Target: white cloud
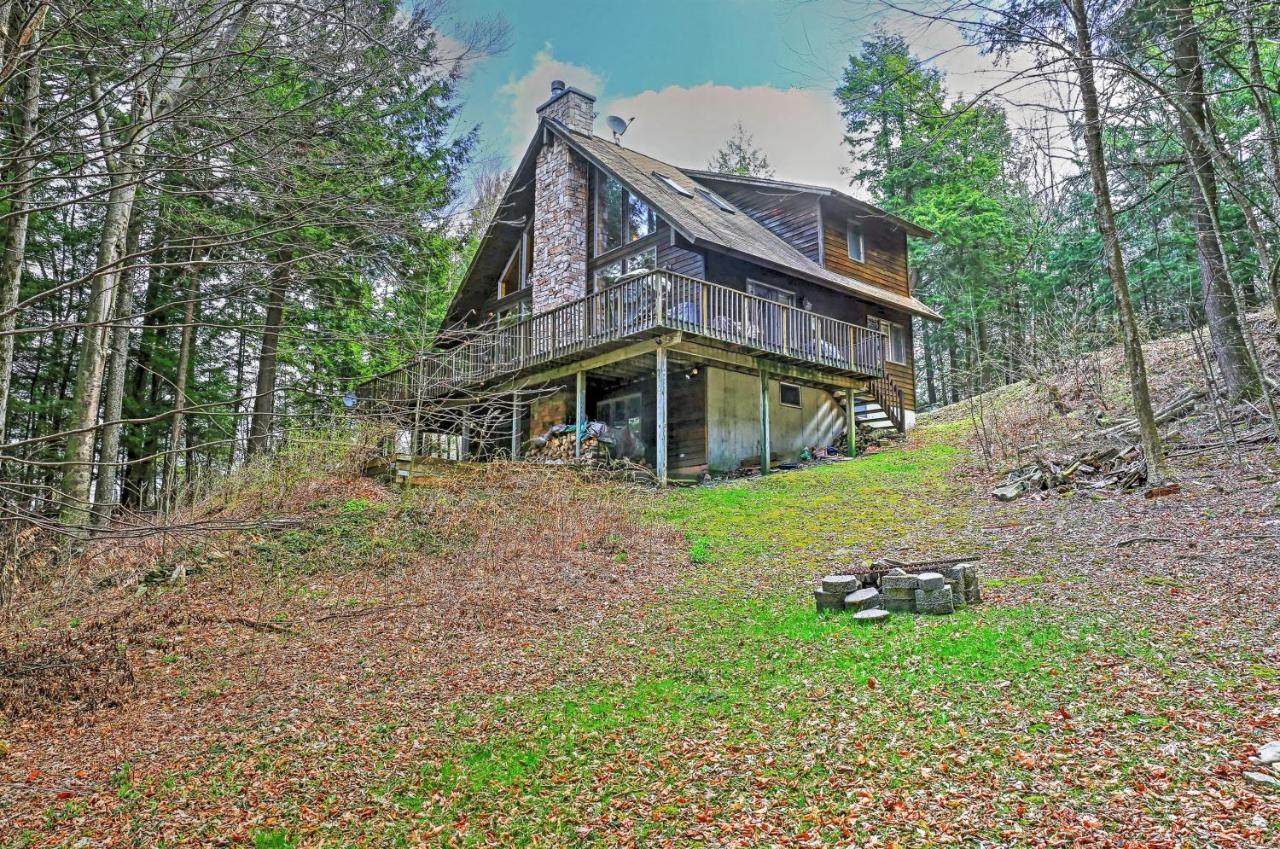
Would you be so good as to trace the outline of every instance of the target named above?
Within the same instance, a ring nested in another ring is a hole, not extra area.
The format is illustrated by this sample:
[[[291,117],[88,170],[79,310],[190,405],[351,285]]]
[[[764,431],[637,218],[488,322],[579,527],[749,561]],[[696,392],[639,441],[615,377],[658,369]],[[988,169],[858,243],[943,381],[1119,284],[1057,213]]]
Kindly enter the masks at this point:
[[[533,65],[525,75],[511,79],[500,89],[500,93],[508,102],[508,110],[503,119],[503,127],[509,144],[508,155],[511,162],[516,162],[527,146],[537,124],[536,108],[549,98],[551,81],[564,80],[566,84],[600,97],[604,91],[605,77],[585,67],[558,60],[553,56],[551,44],[547,44],[535,55]]]
[[[603,116],[609,114],[636,119],[624,138],[626,146],[680,166],[703,168],[733,132],[739,121],[753,138],[757,147],[767,156],[777,178],[846,189],[849,181],[840,171],[850,163],[843,142],[843,123],[832,95],[825,90],[760,86],[739,88],[707,82],[693,87],[672,86],[656,91],[651,90],[599,104],[598,132],[604,133]]]
[[[605,96],[606,76],[586,67],[556,59],[549,44],[535,56],[532,67],[522,76],[510,79],[500,90],[509,107],[502,120],[508,161],[513,164],[523,152],[536,127],[536,108],[549,97],[551,81],[558,79],[597,96],[597,133],[607,133],[602,119],[610,114],[637,118],[625,137],[627,146],[676,165],[703,168],[740,122],[770,160],[778,178],[845,188],[849,185],[840,169],[850,164],[842,143],[843,125],[829,91],[805,88],[782,89],[766,86],[738,88],[709,82],[694,86],[672,86],[609,99]]]

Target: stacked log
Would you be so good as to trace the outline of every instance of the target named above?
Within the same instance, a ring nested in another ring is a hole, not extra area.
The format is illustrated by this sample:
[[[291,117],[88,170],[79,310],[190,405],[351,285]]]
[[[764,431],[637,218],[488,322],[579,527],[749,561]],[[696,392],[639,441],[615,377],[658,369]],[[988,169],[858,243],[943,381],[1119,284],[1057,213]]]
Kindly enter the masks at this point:
[[[531,440],[524,454],[526,459],[533,462],[556,463],[567,463],[579,460],[583,462],[607,461],[611,455],[609,449],[612,443],[608,435],[608,428],[601,423],[593,422],[586,429],[582,442],[581,457],[577,457],[575,428],[571,425],[557,425],[541,436]]]

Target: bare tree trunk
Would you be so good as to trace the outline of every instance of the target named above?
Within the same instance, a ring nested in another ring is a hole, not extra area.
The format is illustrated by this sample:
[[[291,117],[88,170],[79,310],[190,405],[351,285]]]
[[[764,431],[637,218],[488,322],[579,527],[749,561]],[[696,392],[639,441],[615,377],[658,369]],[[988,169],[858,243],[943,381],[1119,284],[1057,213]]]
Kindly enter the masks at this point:
[[[119,263],[137,189],[132,180],[118,178],[109,196],[107,213],[100,242],[97,262],[98,272],[92,278],[77,368],[72,407],[73,411],[72,430],[68,437],[65,455],[67,463],[62,482],[61,519],[64,524],[76,526],[85,524],[90,512],[90,488],[105,364],[105,341],[110,308],[120,277]]]
[[[288,260],[278,259],[272,274],[258,365],[253,413],[247,450],[248,456],[267,452],[275,406],[275,389],[278,366],[278,343],[289,272]]]
[[[1174,52],[1173,67],[1183,105],[1179,118],[1191,179],[1191,219],[1196,231],[1197,255],[1201,276],[1207,322],[1214,352],[1230,400],[1257,397],[1261,392],[1261,380],[1251,356],[1241,327],[1238,308],[1227,268],[1218,223],[1217,183],[1212,151],[1202,141],[1211,134],[1204,91],[1204,77],[1196,25],[1190,5],[1183,0],[1170,4]]]
[[[925,378],[927,403],[932,406],[937,404],[937,392],[934,368],[934,353],[933,333],[927,329],[927,324],[922,329],[922,335],[921,339],[924,356]]]
[[[184,430],[187,387],[195,335],[196,302],[199,276],[193,265],[185,271],[189,281],[186,291],[179,358],[176,372],[174,410],[167,453],[164,462],[165,474],[164,501],[170,509],[176,504],[178,456],[184,444]],[[191,467],[187,459],[188,475]]]
[[[1148,482],[1159,485],[1165,478],[1164,459],[1158,430],[1153,413],[1139,326],[1133,308],[1123,256],[1116,225],[1107,172],[1102,122],[1094,72],[1094,60],[1086,0],[1069,0],[1076,31],[1076,51],[1073,58],[1078,77],[1085,124],[1085,140],[1095,197],[1095,212],[1104,250],[1104,261],[1113,286],[1121,325],[1124,349],[1131,383],[1135,412],[1148,469]]]
[[[104,422],[100,455],[100,470],[95,489],[94,506],[95,524],[102,528],[109,525],[114,509],[118,504],[119,458],[122,426],[119,422],[122,416],[127,374],[128,353],[132,326],[130,318],[133,307],[133,282],[126,273],[118,284],[110,336],[110,359],[108,363],[106,397],[103,414]],[[135,254],[138,245],[140,226],[136,219],[130,226],[126,240],[125,255]]]
[[[72,425],[65,452],[66,465],[61,486],[61,522],[74,526],[85,524],[90,512],[90,492],[99,408],[105,367],[105,324],[120,277],[125,238],[131,221],[139,184],[150,142],[164,115],[183,86],[190,68],[184,65],[176,69],[153,96],[138,97],[124,142],[116,148],[112,135],[112,127],[102,104],[104,100],[95,81],[91,86],[91,92],[97,104],[96,117],[103,156],[110,174],[111,185],[98,252],[96,271],[91,280],[85,327],[77,368]]]
[[[1258,113],[1263,143],[1263,154],[1271,184],[1268,194],[1271,202],[1271,216],[1274,222],[1280,222],[1280,142],[1275,115],[1272,108],[1271,95],[1263,74],[1256,31],[1253,22],[1254,9],[1252,2],[1246,2],[1242,11],[1244,46],[1248,55],[1250,91]],[[1280,344],[1280,279],[1268,262],[1263,268],[1276,320],[1277,343]]]
[[[16,339],[17,307],[26,257],[26,243],[30,214],[30,202],[36,159],[31,148],[35,135],[39,111],[41,83],[39,53],[34,53],[21,72],[21,97],[13,112],[16,116],[10,180],[14,188],[10,199],[11,211],[6,230],[3,258],[0,262],[0,444],[5,441],[8,404]],[[12,3],[6,1],[0,8],[0,24],[6,27],[3,43],[8,54],[8,17]]]

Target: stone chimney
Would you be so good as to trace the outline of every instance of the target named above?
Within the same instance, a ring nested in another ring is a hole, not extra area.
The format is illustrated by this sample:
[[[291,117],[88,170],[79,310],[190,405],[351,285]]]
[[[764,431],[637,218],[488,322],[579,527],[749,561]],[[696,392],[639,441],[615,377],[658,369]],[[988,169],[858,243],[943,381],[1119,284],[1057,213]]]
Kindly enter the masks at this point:
[[[573,87],[567,87],[562,80],[554,80],[551,85],[551,97],[537,109],[538,116],[554,119],[574,131],[590,135],[593,131],[595,97]]]
[[[538,314],[585,296],[587,292],[587,214],[589,199],[589,164],[558,137],[548,133],[537,156],[534,192],[534,247],[531,280],[533,312]],[[592,130],[594,97],[557,81],[552,83],[551,98],[536,110],[539,116],[554,119],[575,131],[590,134]]]

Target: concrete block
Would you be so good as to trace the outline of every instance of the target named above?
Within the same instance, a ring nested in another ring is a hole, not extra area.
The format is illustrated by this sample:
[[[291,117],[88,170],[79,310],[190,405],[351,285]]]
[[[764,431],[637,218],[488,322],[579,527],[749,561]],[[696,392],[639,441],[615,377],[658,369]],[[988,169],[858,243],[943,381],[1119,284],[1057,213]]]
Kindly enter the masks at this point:
[[[822,591],[829,593],[837,593],[848,594],[862,588],[862,581],[861,576],[853,575],[829,575],[822,579]]]
[[[917,576],[907,575],[898,575],[886,574],[881,577],[880,586],[881,590],[887,592],[890,590],[909,590],[913,592],[919,587],[919,582]]]
[[[814,590],[814,595],[817,612],[832,611],[840,611],[844,610],[844,600],[846,593],[829,593],[822,590]]]
[[[916,612],[914,596],[915,591],[911,591],[913,596],[909,599],[886,597],[883,603],[884,610],[893,613],[912,613]]]
[[[951,588],[944,583],[939,589],[927,590],[921,589],[916,592],[915,605],[918,613],[932,615],[942,615],[954,613],[954,605]]]
[[[965,595],[963,585],[961,581],[956,579],[947,579],[947,586],[951,589],[953,604],[957,610],[965,605]]]
[[[966,604],[976,604],[981,602],[981,593],[979,583],[978,570],[976,564],[970,563],[964,565],[963,573],[964,579],[964,591]]]
[[[893,598],[914,601],[916,588],[891,588],[883,590],[883,594],[886,599]]]
[[[945,586],[946,579],[940,572],[922,572],[917,576],[919,589],[926,591],[936,590]]]
[[[890,616],[889,612],[883,609],[865,609],[854,614],[853,619],[864,624],[872,624],[886,620]]]
[[[878,607],[882,599],[878,591],[873,588],[866,588],[847,594],[844,599],[844,606],[846,610],[862,611]]]

